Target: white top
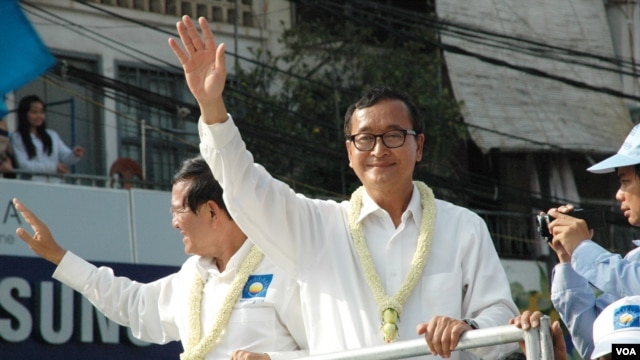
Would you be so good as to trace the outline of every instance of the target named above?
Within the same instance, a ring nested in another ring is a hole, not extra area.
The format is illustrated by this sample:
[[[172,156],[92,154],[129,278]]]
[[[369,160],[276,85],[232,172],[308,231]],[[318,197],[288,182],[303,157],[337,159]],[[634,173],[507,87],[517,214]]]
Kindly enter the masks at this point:
[[[220,273],[210,259],[192,255],[176,273],[147,284],[139,283],[124,277],[116,277],[108,266],[98,268],[68,251],[52,276],[82,294],[111,320],[130,328],[135,337],[144,341],[161,344],[173,341],[187,340],[189,331],[189,294],[197,271],[206,282],[204,288],[202,314],[203,334],[208,334],[241,262],[248,254],[252,244],[247,240],[236,254],[231,258],[224,272]],[[299,292],[296,282],[264,257],[247,282],[249,284],[259,279],[265,288],[256,295],[243,294],[235,306],[223,337],[205,359],[229,359],[232,351],[240,349],[269,354],[273,360],[297,358],[308,354],[307,345],[301,317]]]
[[[72,150],[62,141],[57,132],[51,129],[45,129],[52,141],[52,145],[51,154],[48,155],[44,153],[43,143],[35,134],[31,133],[31,138],[36,150],[36,156],[30,159],[19,132],[13,132],[10,136],[17,164],[14,164],[14,167],[22,170],[26,170],[38,173],[44,173],[57,174],[57,164],[60,163],[70,166],[78,162],[81,159],[76,157]],[[55,176],[48,177],[41,175],[33,175],[30,180],[53,183],[63,183],[62,178]]]
[[[303,313],[311,354],[324,353],[384,344],[376,302],[362,272],[348,227],[348,213],[351,203],[311,199],[295,193],[288,185],[272,178],[260,165],[254,164],[251,154],[247,150],[231,117],[224,123],[209,126],[199,121],[200,151],[224,189],[224,200],[233,218],[243,230],[274,262],[298,278],[302,297]],[[483,220],[472,211],[436,199],[437,216],[430,254],[420,281],[407,301],[400,317],[399,340],[417,339],[416,325],[437,315],[475,319],[481,328],[506,325],[509,319],[520,314],[511,297],[509,283]],[[374,263],[388,294],[396,292],[407,273],[416,247],[422,213],[418,191],[414,188],[413,196],[399,226],[395,227],[389,215],[365,194],[360,218]],[[516,343],[501,346],[478,349],[473,352],[487,360],[516,350]],[[467,352],[453,352],[451,359],[474,358]]]

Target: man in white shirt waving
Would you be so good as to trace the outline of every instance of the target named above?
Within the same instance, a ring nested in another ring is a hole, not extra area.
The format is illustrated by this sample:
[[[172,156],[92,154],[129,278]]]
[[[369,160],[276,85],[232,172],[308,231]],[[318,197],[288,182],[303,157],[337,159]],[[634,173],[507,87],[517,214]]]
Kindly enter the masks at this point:
[[[416,162],[421,160],[424,141],[422,126],[414,107],[405,96],[391,89],[376,89],[347,112],[345,126],[346,144],[350,163],[363,185],[349,200],[341,203],[307,198],[294,192],[285,184],[272,178],[260,165],[255,164],[225,107],[222,97],[226,76],[223,44],[217,46],[205,18],[199,20],[203,39],[190,18],[185,16],[177,25],[182,47],[172,38],[169,43],[183,67],[188,85],[199,104],[201,112],[199,127],[201,152],[224,189],[227,208],[238,224],[273,261],[295,276],[300,283],[305,324],[311,353],[316,354],[383,344],[398,339],[411,339],[422,335],[433,354],[457,359],[496,358],[515,349],[515,344],[477,349],[471,352],[452,352],[463,332],[474,329],[504,325],[519,313],[511,298],[509,285],[484,221],[471,211],[434,198],[431,190],[425,184],[411,180]]]
[[[222,190],[201,156],[185,161],[174,177],[171,199],[172,225],[182,233],[186,253],[192,254],[178,272],[147,284],[139,283],[124,277],[116,277],[108,266],[98,268],[59,246],[55,241],[47,226],[15,198],[15,206],[34,230],[34,237],[19,227],[17,234],[40,256],[57,265],[53,277],[82,294],[110,319],[129,328],[135,337],[144,341],[162,344],[172,341],[181,341],[185,350],[180,356],[181,360],[201,359],[266,360],[298,358],[307,354],[307,344],[301,313],[299,291],[295,280],[274,265],[251,243],[229,215],[222,199]]]

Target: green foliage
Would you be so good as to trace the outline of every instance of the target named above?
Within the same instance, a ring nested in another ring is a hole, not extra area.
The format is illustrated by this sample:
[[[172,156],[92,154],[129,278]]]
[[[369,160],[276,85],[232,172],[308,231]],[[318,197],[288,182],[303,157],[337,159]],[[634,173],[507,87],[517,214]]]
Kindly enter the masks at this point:
[[[360,183],[348,167],[343,130],[343,117],[347,107],[374,85],[388,85],[406,92],[420,108],[426,127],[426,147],[423,162],[437,163],[439,169],[454,169],[456,151],[466,140],[466,130],[460,118],[458,105],[442,80],[442,59],[440,53],[427,48],[425,41],[411,40],[432,38],[436,35],[424,29],[414,29],[414,36],[401,38],[389,35],[382,39],[374,33],[375,29],[347,24],[339,29],[329,29],[321,22],[306,22],[286,31],[280,40],[285,50],[276,56],[258,51],[254,52],[255,59],[270,67],[244,66],[237,70],[237,84],[232,83],[231,106],[250,149],[258,161],[276,176],[287,179],[288,184],[305,184],[304,188],[296,189],[307,194],[333,196],[350,193]]]

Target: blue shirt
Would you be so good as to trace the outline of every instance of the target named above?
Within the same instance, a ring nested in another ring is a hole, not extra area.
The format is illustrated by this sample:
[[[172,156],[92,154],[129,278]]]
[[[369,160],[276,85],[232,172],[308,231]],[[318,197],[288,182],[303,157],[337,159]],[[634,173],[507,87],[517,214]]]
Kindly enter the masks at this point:
[[[553,270],[552,276],[551,299],[555,308],[570,332],[574,345],[584,359],[590,359],[593,348],[592,328],[596,317],[607,305],[623,297],[640,294],[640,248],[632,250],[623,259],[620,255],[609,252],[591,240],[585,240],[579,244],[572,255],[571,263],[558,264]],[[638,241],[633,242],[639,246]]]

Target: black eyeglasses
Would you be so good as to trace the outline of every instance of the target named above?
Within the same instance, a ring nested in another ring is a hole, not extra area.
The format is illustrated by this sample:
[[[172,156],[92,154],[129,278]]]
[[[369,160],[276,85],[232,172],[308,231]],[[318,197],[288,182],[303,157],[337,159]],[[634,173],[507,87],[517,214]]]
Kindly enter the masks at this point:
[[[375,146],[377,138],[381,138],[384,145],[389,148],[396,148],[401,147],[404,143],[407,135],[416,135],[415,130],[409,130],[400,129],[396,130],[391,130],[381,134],[360,133],[350,136],[349,139],[359,151],[371,151]]]

